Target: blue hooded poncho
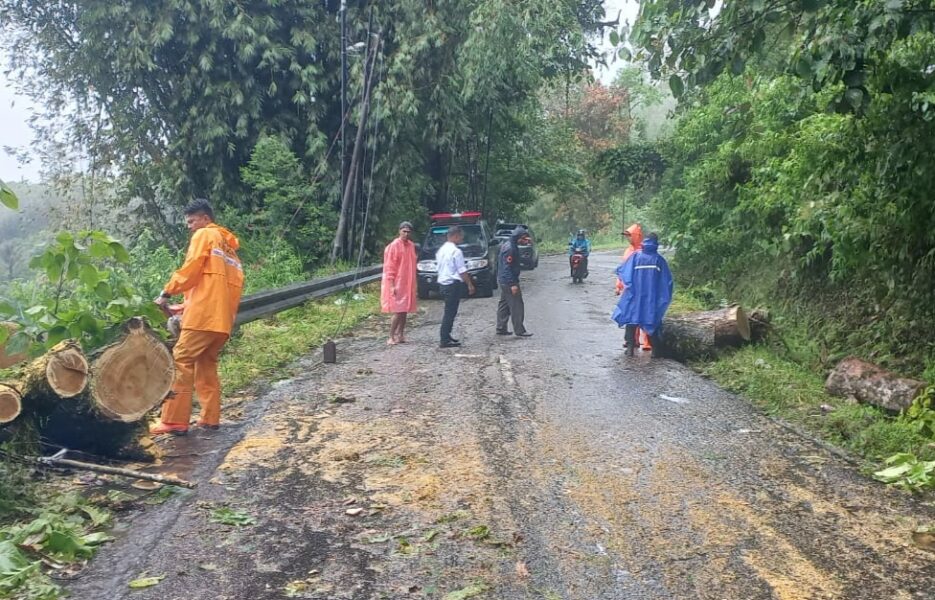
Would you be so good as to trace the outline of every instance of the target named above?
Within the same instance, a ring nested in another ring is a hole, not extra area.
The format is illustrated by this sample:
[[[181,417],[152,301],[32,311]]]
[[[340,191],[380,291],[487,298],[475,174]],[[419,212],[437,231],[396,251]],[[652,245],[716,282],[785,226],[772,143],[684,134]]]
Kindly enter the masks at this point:
[[[658,240],[648,239],[643,242],[642,250],[633,253],[626,262],[618,267],[617,274],[625,286],[623,294],[611,318],[621,327],[628,325],[637,325],[649,335],[654,335],[660,330],[663,318],[672,300],[674,288],[674,282],[667,262],[658,252]]]

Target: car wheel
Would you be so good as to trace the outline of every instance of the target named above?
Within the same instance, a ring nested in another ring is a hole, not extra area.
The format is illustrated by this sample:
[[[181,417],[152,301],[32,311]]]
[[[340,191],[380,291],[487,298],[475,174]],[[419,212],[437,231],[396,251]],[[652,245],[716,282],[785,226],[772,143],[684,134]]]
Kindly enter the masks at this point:
[[[539,267],[539,260],[538,255],[533,264],[532,267],[533,270]]]
[[[478,290],[478,297],[489,298],[493,297],[494,293],[492,284],[488,284],[481,286]]]
[[[424,300],[429,298],[429,290],[420,286],[420,287],[417,288],[417,294],[418,298]]]

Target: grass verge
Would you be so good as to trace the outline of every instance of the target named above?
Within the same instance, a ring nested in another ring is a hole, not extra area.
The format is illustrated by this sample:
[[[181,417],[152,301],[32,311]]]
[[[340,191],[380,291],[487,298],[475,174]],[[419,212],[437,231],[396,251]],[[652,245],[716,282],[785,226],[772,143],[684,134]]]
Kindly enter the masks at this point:
[[[331,338],[344,333],[365,319],[378,313],[379,309],[378,286],[370,286],[357,293],[350,293],[319,299],[280,313],[270,318],[245,324],[229,343],[220,363],[220,376],[225,393],[242,390],[259,380],[275,378],[284,374],[286,368],[292,361]]]
[[[899,453],[910,453],[922,460],[935,460],[935,440],[917,420],[905,415],[891,415],[876,407],[852,403],[825,393],[823,376],[786,357],[777,348],[767,345],[745,347],[708,364],[698,365],[701,370],[725,388],[743,395],[766,413],[799,425],[837,446],[844,448],[867,461],[866,467],[876,466],[892,455]]]
[[[774,319],[775,329],[768,342],[726,353],[712,361],[691,365],[726,389],[742,395],[766,413],[792,423],[862,459],[867,473],[895,454],[908,453],[922,461],[935,461],[935,433],[931,425],[935,420],[935,412],[920,405],[912,414],[895,415],[881,409],[830,396],[824,389],[825,370],[815,356],[812,332],[796,324],[795,320],[780,317]],[[713,308],[718,304],[717,296],[708,287],[678,288],[670,310],[674,314]]]

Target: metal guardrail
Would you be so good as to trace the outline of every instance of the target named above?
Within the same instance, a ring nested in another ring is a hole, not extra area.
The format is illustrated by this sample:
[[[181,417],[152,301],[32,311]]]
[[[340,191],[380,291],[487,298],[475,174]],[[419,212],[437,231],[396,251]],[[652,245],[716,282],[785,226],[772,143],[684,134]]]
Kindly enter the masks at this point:
[[[356,286],[374,282],[382,277],[382,265],[363,268],[359,271],[349,272],[310,281],[298,283],[276,289],[263,291],[243,297],[240,304],[236,324],[241,325],[300,305],[310,300],[323,297],[351,289]]]

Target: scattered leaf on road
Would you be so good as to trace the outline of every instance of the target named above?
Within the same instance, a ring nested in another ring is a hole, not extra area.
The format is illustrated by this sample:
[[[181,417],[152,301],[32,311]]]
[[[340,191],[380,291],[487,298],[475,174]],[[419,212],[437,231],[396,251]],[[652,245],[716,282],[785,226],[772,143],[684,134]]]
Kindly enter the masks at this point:
[[[485,525],[481,525],[468,529],[466,533],[471,538],[479,541],[484,540],[490,537],[490,532],[489,528]]]
[[[206,571],[216,571],[217,569],[218,568],[216,564],[210,563],[204,563],[199,565],[199,568]]]
[[[450,592],[444,596],[444,600],[466,600],[480,595],[488,590],[487,584],[483,582],[477,582],[467,587],[454,591]]]
[[[427,533],[426,534],[423,539],[424,542],[428,543],[432,541],[438,536],[440,532],[437,530],[432,530]]]
[[[156,576],[142,577],[129,582],[129,587],[132,589],[142,589],[152,587],[159,584],[166,577],[164,574],[160,576]]]
[[[256,524],[256,520],[249,514],[225,507],[213,510],[210,520],[213,522],[233,526],[251,526]]]
[[[355,507],[357,508],[352,508],[345,511],[345,514],[349,516],[359,516],[362,512],[363,514],[364,509],[359,507]]]

